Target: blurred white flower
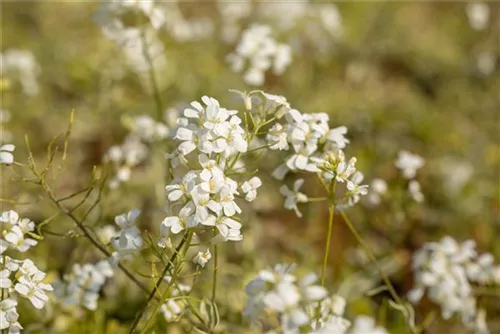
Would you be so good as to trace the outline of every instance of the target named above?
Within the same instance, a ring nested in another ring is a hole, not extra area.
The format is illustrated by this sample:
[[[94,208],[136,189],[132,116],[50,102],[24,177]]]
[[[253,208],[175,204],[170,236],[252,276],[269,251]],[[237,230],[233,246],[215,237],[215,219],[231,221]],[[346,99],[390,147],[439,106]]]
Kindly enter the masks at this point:
[[[14,49],[10,49],[0,54],[0,62],[2,66],[1,70],[2,72],[2,78],[8,78],[14,81],[18,81],[21,85],[24,93],[30,96],[38,94],[39,88],[37,78],[40,72],[40,68],[31,52]]]
[[[490,13],[490,9],[487,3],[478,1],[474,1],[476,2],[471,2],[467,4],[466,11],[470,26],[476,30],[481,30],[485,29],[489,22]]]
[[[419,203],[423,202],[424,200],[424,196],[422,192],[421,191],[421,186],[419,182],[415,180],[411,180],[408,185],[408,191],[412,199]]]
[[[404,150],[399,152],[398,157],[394,165],[403,172],[403,176],[408,179],[414,178],[418,169],[419,169],[425,164],[425,160],[420,156]]]

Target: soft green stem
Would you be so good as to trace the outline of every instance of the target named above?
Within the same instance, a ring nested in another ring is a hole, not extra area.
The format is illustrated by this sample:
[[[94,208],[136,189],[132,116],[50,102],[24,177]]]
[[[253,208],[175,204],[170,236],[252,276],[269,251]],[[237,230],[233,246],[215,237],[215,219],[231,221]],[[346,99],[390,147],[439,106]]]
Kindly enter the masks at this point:
[[[378,272],[385,284],[391,296],[397,304],[398,304],[405,310],[407,310],[404,303],[397,293],[395,289],[388,276],[384,272],[378,263],[375,256],[355,227],[344,212],[340,210],[340,213],[349,229],[357,241],[361,246],[364,250],[369,259],[375,266]],[[410,329],[412,333],[418,333],[417,329],[410,325]],[[406,319],[406,314],[402,313],[405,317]]]
[[[177,246],[172,256],[169,260],[162,272],[158,278],[153,289],[150,293],[147,299],[139,313],[136,316],[128,333],[133,333],[143,315],[147,309],[154,297],[157,291],[159,292],[159,288],[166,275],[170,270],[172,268],[177,257],[185,243],[190,239],[191,233],[187,232],[183,238]]]
[[[214,245],[214,259],[213,274],[212,291],[212,295],[211,299],[213,303],[214,302],[216,297],[217,282],[218,264],[218,246],[216,245]]]
[[[330,189],[329,194],[330,198],[329,213],[329,217],[327,237],[326,242],[323,259],[323,264],[321,278],[321,285],[324,286],[326,277],[326,273],[328,260],[328,256],[330,251],[332,233],[334,218],[336,199],[335,195],[336,191],[336,182],[337,181],[333,180]]]
[[[163,118],[163,104],[154,68],[153,61],[149,52],[145,34],[144,29],[141,29],[142,49],[144,58],[145,58],[148,64],[148,75],[149,73],[151,87],[153,91],[153,95],[155,100],[157,115],[157,120],[162,122]]]

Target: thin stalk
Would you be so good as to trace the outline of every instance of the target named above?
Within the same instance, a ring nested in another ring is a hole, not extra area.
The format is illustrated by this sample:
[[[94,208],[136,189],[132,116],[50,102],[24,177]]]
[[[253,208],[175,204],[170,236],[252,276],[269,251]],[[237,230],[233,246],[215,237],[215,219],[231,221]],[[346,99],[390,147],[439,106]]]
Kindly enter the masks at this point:
[[[407,310],[404,303],[397,293],[395,289],[388,276],[384,273],[382,269],[379,265],[374,254],[368,246],[355,227],[344,212],[340,210],[340,213],[349,229],[357,241],[361,246],[364,250],[369,259],[375,266],[378,272],[385,284],[391,296],[397,304],[399,304],[405,310]],[[419,333],[413,326],[409,326],[412,333]],[[405,311],[403,314],[406,317]]]
[[[160,92],[154,68],[153,62],[147,43],[145,34],[144,29],[141,29],[142,50],[143,55],[146,60],[148,64],[148,72],[150,80],[151,87],[152,89],[157,111],[157,120],[162,122],[163,116],[163,103]]]
[[[323,264],[321,278],[321,285],[324,286],[326,277],[326,273],[328,260],[328,257],[330,250],[331,241],[335,210],[336,198],[335,194],[336,192],[336,183],[337,183],[334,179],[331,184],[331,188],[329,194],[330,198],[329,213],[329,217],[327,237],[326,242],[323,259]]]
[[[159,292],[159,288],[166,275],[172,267],[176,259],[182,248],[186,242],[190,237],[191,233],[186,233],[183,238],[179,243],[176,248],[173,255],[164,268],[161,274],[158,278],[153,289],[150,293],[146,301],[134,320],[128,333],[133,333],[138,324],[154,297],[157,291]]]
[[[152,314],[145,325],[141,333],[142,334],[148,333],[147,331],[156,317],[161,307],[165,302],[169,296],[169,292],[171,287],[175,284],[178,277],[178,273],[180,273],[182,269],[182,261],[176,269],[172,275],[172,278],[168,284],[162,295],[161,293],[160,299]],[[190,247],[190,242],[192,238],[192,232],[188,232],[187,240],[182,251],[182,258],[184,258],[187,252]],[[177,253],[178,254],[180,253],[180,249]]]
[[[212,295],[211,299],[213,303],[214,302],[216,297],[217,282],[218,264],[218,246],[216,245],[214,245],[214,259],[213,274],[212,291]]]

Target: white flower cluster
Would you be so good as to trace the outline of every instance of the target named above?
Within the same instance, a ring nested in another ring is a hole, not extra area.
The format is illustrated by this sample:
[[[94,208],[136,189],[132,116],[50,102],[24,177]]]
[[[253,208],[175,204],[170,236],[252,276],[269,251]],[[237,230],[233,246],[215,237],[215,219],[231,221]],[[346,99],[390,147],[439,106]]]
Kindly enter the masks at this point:
[[[376,178],[372,180],[372,181],[369,188],[370,190],[368,193],[367,197],[367,201],[370,206],[375,206],[379,205],[382,201],[383,196],[386,194],[388,190],[388,186],[386,181],[380,178]]]
[[[87,263],[83,265],[78,264],[74,264],[70,273],[65,275],[62,280],[56,281],[52,284],[54,288],[54,293],[65,307],[75,307],[79,310],[80,306],[92,311],[97,309],[100,290],[105,283],[107,279],[113,277],[114,273],[108,261],[102,260],[95,264]]]
[[[186,156],[196,152],[198,168],[192,168],[181,177],[175,178],[166,188],[170,208],[179,208],[173,216],[167,216],[161,225],[161,236],[158,244],[164,245],[166,239],[170,233],[177,234],[186,229],[195,229],[198,234],[212,230],[216,234],[212,242],[232,240],[237,241],[242,240],[241,227],[238,215],[242,212],[235,198],[240,195],[240,191],[244,193],[246,201],[253,201],[256,196],[256,190],[261,184],[260,180],[255,177],[240,184],[226,174],[234,172],[239,156],[248,150],[247,139],[236,110],[228,110],[220,106],[216,99],[205,96],[201,98],[204,105],[196,101],[192,102],[190,107],[184,110],[184,116],[178,120],[178,128],[174,138],[182,142],[170,157],[177,157],[171,161],[175,169],[179,163],[187,164]]]
[[[415,286],[409,293],[409,299],[414,303],[418,303],[427,290],[427,296],[434,302],[440,305],[443,318],[447,319],[456,314],[462,318],[463,323],[470,327],[477,323],[476,318],[478,314],[476,307],[476,299],[474,293],[474,285],[484,286],[493,285],[500,286],[500,265],[495,265],[493,256],[488,253],[477,255],[475,242],[471,239],[460,244],[448,236],[443,238],[438,242],[431,242],[426,244],[413,255],[412,267],[414,271]]]
[[[149,88],[150,81],[147,78],[148,72],[153,66],[153,70],[160,71],[166,67],[166,60],[164,56],[164,45],[159,39],[156,32],[165,22],[165,16],[164,12],[154,5],[154,1],[150,0],[132,1],[124,1],[117,0],[113,1],[104,1],[95,16],[95,21],[102,29],[104,35],[109,39],[115,42],[122,47],[130,65],[133,69],[141,78],[144,85]],[[125,19],[128,17],[133,17],[132,24]],[[149,22],[149,25],[145,25],[144,18]],[[161,86],[162,82],[161,80],[157,83]]]
[[[312,272],[299,280],[292,272],[295,266],[277,265],[271,270],[262,270],[257,277],[247,284],[246,291],[248,298],[243,314],[255,325],[262,321],[263,315],[272,315],[278,317],[279,327],[267,332],[269,334],[273,333],[296,334],[300,333],[327,334],[335,333],[340,334],[388,334],[386,330],[376,326],[374,320],[365,316],[358,317],[352,327],[350,321],[343,317],[346,304],[345,299],[338,295],[329,296],[325,288],[314,284],[318,277]]]
[[[18,316],[17,307],[19,296],[28,299],[35,308],[40,309],[44,307],[49,298],[46,294],[47,291],[53,291],[52,287],[44,281],[46,274],[38,269],[31,259],[20,260],[14,259],[4,254],[10,250],[24,252],[37,244],[37,241],[29,237],[33,233],[35,226],[33,222],[26,218],[21,219],[16,211],[11,210],[3,212],[0,217],[0,255],[0,287],[2,298],[0,305],[0,330],[9,329],[9,333],[19,333],[22,328],[18,321]]]
[[[397,159],[395,162],[395,166],[402,171],[404,178],[410,180],[408,186],[408,191],[411,198],[417,202],[424,202],[424,196],[421,191],[421,187],[419,182],[413,179],[416,177],[417,170],[421,168],[425,164],[425,160],[420,156],[404,150],[399,152]]]
[[[3,212],[0,217],[0,233],[2,237],[0,240],[0,254],[2,254],[9,249],[12,249],[21,252],[25,252],[38,243],[34,238],[30,238],[30,234],[35,230],[35,226],[34,222],[27,218],[20,218],[17,212],[11,210]]]
[[[344,203],[338,205],[338,209],[349,207],[357,203],[362,195],[366,195],[368,186],[361,184],[364,177],[362,173],[355,170],[356,158],[346,159],[343,150],[350,141],[345,137],[347,130],[345,126],[329,129],[329,116],[324,113],[304,114],[294,109],[289,109],[285,116],[286,124],[275,123],[266,138],[271,149],[287,150],[292,149],[292,154],[286,158],[284,163],[276,168],[272,176],[281,181],[289,171],[303,171],[315,173],[320,172],[324,180],[329,183],[333,180],[341,183],[345,183],[347,190]],[[293,192],[288,191],[287,188],[282,188],[281,193],[286,196],[291,208],[297,209],[291,205],[291,196],[298,195],[297,191],[301,184],[296,183]],[[306,196],[295,196],[297,202],[306,202]]]
[[[164,317],[167,322],[173,322],[178,321],[182,312],[186,307],[186,303],[180,297],[186,295],[191,291],[191,287],[182,283],[174,282],[170,290],[170,298],[161,306],[160,310]],[[169,276],[165,276],[164,280],[171,283],[173,277]]]
[[[209,38],[213,35],[214,29],[214,24],[211,18],[202,16],[187,18],[183,14],[177,2],[173,1],[167,3],[163,2],[161,7],[157,7],[164,12],[165,20],[164,28],[170,35],[170,36],[178,42],[188,42],[201,40]]]
[[[136,221],[141,212],[139,209],[134,209],[126,213],[115,217],[115,222],[121,229],[117,235],[111,238],[111,244],[114,250],[110,262],[115,265],[122,260],[129,260],[142,249],[143,243],[143,239],[139,230],[136,224]]]
[[[271,35],[272,31],[270,27],[265,25],[254,24],[242,33],[241,40],[237,46],[235,52],[228,55],[227,59],[230,63],[233,71],[239,73],[244,71],[243,77],[245,82],[250,85],[260,86],[264,83],[265,77],[265,72],[272,68],[273,73],[280,76],[290,64],[292,59],[292,53],[289,45],[278,43]]]
[[[112,188],[116,188],[122,183],[130,180],[132,169],[144,161],[149,155],[149,147],[145,144],[166,139],[170,131],[167,125],[161,122],[156,121],[148,115],[141,115],[125,120],[130,129],[129,133],[122,144],[113,146],[109,148],[104,157],[104,161],[111,163],[115,171],[115,175],[110,180],[108,185]]]
[[[31,52],[14,49],[10,49],[0,54],[0,59],[2,79],[6,79],[15,82],[19,82],[25,95],[32,96],[38,94],[39,88],[37,78],[40,72],[40,68]]]
[[[268,24],[276,28],[279,33],[287,33],[294,32],[294,43],[301,52],[306,52],[310,50],[311,46],[320,52],[329,50],[341,37],[343,33],[343,26],[341,14],[337,6],[333,3],[313,3],[309,1],[285,2],[278,2],[260,1],[257,10],[259,16]]]

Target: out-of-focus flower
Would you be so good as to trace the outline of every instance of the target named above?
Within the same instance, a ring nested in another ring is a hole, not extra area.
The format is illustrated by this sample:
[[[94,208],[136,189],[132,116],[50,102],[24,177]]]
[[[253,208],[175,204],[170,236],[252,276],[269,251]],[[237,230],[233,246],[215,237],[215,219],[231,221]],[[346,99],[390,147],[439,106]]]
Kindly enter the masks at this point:
[[[408,179],[414,178],[418,169],[419,169],[425,164],[425,160],[420,156],[404,150],[399,152],[398,157],[395,163],[395,166],[402,171],[404,177]]]
[[[476,30],[481,30],[485,29],[489,22],[490,13],[490,9],[487,3],[477,1],[475,2],[471,2],[467,4],[466,11],[470,26]]]

